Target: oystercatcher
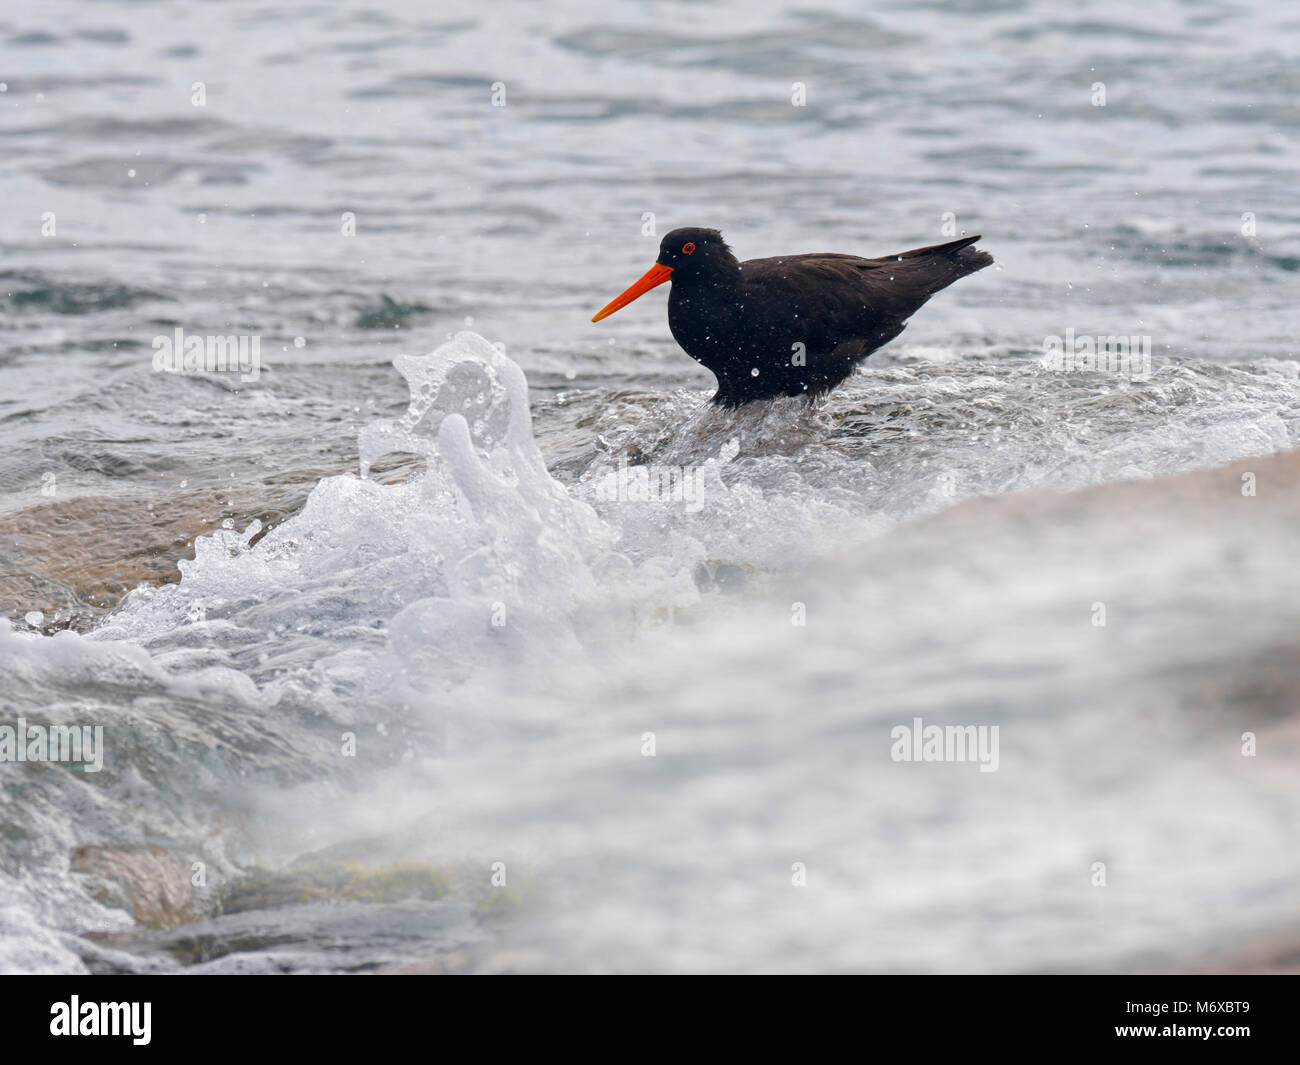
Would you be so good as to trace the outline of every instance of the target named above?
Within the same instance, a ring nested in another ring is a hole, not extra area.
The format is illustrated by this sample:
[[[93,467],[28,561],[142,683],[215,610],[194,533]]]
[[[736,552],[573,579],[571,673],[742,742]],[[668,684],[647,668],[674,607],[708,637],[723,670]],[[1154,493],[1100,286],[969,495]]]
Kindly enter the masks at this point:
[[[847,254],[817,253],[738,261],[718,230],[686,226],[664,236],[656,263],[636,282],[594,316],[593,323],[603,319],[663,282],[672,280],[668,304],[669,328],[682,349],[714,374],[719,384],[712,403],[728,407],[780,396],[821,396],[843,381],[863,359],[902,331],[911,315],[936,292],[994,262],[990,254],[972,247],[980,235],[878,258],[864,258]]]

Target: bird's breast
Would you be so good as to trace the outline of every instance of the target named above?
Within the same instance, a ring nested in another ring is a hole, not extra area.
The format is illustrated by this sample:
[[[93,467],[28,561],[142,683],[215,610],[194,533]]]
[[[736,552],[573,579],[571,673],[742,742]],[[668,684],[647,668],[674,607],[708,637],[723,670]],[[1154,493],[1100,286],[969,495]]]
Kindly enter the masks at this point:
[[[668,310],[670,330],[678,344],[691,356],[706,365],[712,365],[740,343],[743,332],[744,306],[736,294],[698,286],[684,289],[675,284],[669,296]]]

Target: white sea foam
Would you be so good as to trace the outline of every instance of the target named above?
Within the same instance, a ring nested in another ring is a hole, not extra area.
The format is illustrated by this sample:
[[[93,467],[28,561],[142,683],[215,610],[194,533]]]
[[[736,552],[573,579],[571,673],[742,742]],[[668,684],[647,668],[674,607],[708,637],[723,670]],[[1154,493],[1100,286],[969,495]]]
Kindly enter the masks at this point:
[[[1235,592],[1231,641],[1188,600],[1187,573],[1214,572],[1219,541],[1187,535],[1176,549],[1096,541],[1088,558],[950,538],[877,560],[873,537],[981,491],[1080,486],[1125,475],[1146,477],[1291,445],[1298,403],[1293,364],[1242,370],[1161,366],[1141,391],[1082,389],[1031,368],[896,366],[820,412],[792,402],[772,414],[715,412],[683,393],[604,429],[604,446],[567,486],[549,473],[535,441],[523,373],[483,338],[463,333],[428,356],[398,361],[413,395],[407,415],[362,429],[360,474],[322,479],[301,511],[255,541],[258,527],[201,538],[179,584],[134,592],[95,634],[46,637],[0,630],[0,653],[29,693],[38,686],[53,709],[139,706],[110,713],[106,790],[76,801],[92,827],[67,825],[27,858],[47,891],[78,897],[55,855],[75,843],[169,837],[182,846],[228,838],[268,862],[362,835],[399,857],[461,863],[502,861],[534,892],[541,917],[507,933],[556,967],[982,969],[1112,960],[1169,945],[1149,924],[1191,935],[1204,906],[1238,906],[1241,923],[1268,917],[1270,891],[1292,876],[1276,777],[1243,777],[1239,761],[1205,754],[1203,719],[1160,713],[1195,700],[1161,678],[1207,660],[1231,665],[1292,622],[1262,547],[1257,568],[1215,579]],[[955,766],[900,767],[889,759],[891,727],[914,718],[1002,729],[1000,770],[964,775]],[[610,498],[597,488],[614,455],[699,468],[704,502]],[[423,455],[425,471],[386,486],[364,475],[392,450]],[[1127,606],[1122,637],[1089,627],[1088,606],[1099,598]],[[1183,909],[1169,906],[1170,869],[1194,867],[1205,877]],[[50,777],[29,818],[56,819],[71,797]],[[1125,870],[1124,889],[1097,896],[1087,873],[1096,860]],[[1211,881],[1215,850],[1236,839],[1235,880]],[[84,898],[52,922],[112,920]],[[356,764],[341,765],[337,745],[345,730],[359,737]],[[161,812],[190,776],[182,816]],[[1144,819],[1124,817],[1142,780]],[[1201,802],[1189,805],[1182,791],[1194,768]],[[1181,846],[1191,816],[1205,837]]]

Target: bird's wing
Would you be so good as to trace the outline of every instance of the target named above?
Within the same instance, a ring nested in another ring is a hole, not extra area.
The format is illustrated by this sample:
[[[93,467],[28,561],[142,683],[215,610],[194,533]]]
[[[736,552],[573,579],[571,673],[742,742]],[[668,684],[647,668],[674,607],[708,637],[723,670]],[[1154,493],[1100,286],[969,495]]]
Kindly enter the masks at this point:
[[[915,301],[913,288],[902,275],[895,280],[890,259],[866,259],[848,254],[818,253],[744,261],[741,265],[743,281],[752,283],[762,299],[783,308],[785,318],[797,316],[803,326],[807,343],[813,349],[832,349],[848,339],[876,337],[882,330],[906,319],[923,300]]]

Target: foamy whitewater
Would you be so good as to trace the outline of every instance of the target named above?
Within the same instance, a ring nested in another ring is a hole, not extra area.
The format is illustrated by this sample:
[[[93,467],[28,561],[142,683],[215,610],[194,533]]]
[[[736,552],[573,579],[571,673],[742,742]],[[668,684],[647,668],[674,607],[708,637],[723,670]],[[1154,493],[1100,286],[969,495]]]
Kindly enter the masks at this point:
[[[330,971],[422,962],[478,943],[477,964],[579,970],[984,970],[1120,964],[1208,946],[1204,912],[1248,931],[1283,913],[1300,861],[1286,842],[1296,826],[1289,780],[1242,772],[1195,703],[1195,672],[1298,622],[1295,569],[1215,567],[1212,537],[1154,545],[1096,542],[1087,558],[918,539],[914,558],[872,550],[883,531],[980,491],[1064,487],[1128,475],[1140,449],[1148,477],[1189,467],[1295,442],[1297,364],[1200,373],[1235,394],[1241,419],[1191,448],[1143,411],[1175,397],[1195,370],[1167,364],[1111,400],[1121,413],[1089,460],[1062,472],[1063,422],[1041,416],[1043,440],[1009,433],[1005,413],[1062,401],[1068,380],[1045,369],[970,374],[963,402],[985,405],[983,459],[923,473],[944,435],[876,431],[835,443],[829,416],[793,403],[767,420],[706,409],[700,396],[667,397],[622,444],[698,469],[701,502],[608,498],[615,464],[601,454],[567,487],[549,474],[533,436],[525,377],[494,345],[467,331],[429,355],[397,360],[412,393],[409,411],[361,430],[362,471],[321,480],[300,512],[250,544],[257,526],[202,537],[178,584],[134,591],[89,635],[2,633],[7,708],[41,706],[49,721],[104,725],[109,753],[93,780],[67,767],[30,767],[6,801],[16,831],[6,837],[4,969],[181,968],[166,932],[107,948],[73,935],[130,929],[127,915],[93,900],[68,860],[76,846],[171,847],[209,867],[207,891],[251,868],[282,868],[303,855],[363,840],[371,860],[494,869],[528,886],[527,903],[506,926],[483,930],[468,904],[445,899],[404,914],[399,938],[389,907],[342,904],[355,943],[337,947],[339,908],[263,911],[245,945],[192,967],[217,971]],[[1002,726],[999,769],[892,761],[890,729],[916,720]],[[422,457],[424,470],[385,485],[361,474],[391,451]],[[1100,634],[1087,621],[1095,599],[1127,616]],[[1207,617],[1196,603],[1230,589],[1231,614]],[[1115,880],[1100,894],[1088,881],[1099,860]],[[917,375],[897,370],[896,389],[915,388]],[[695,410],[672,434],[659,422]]]

